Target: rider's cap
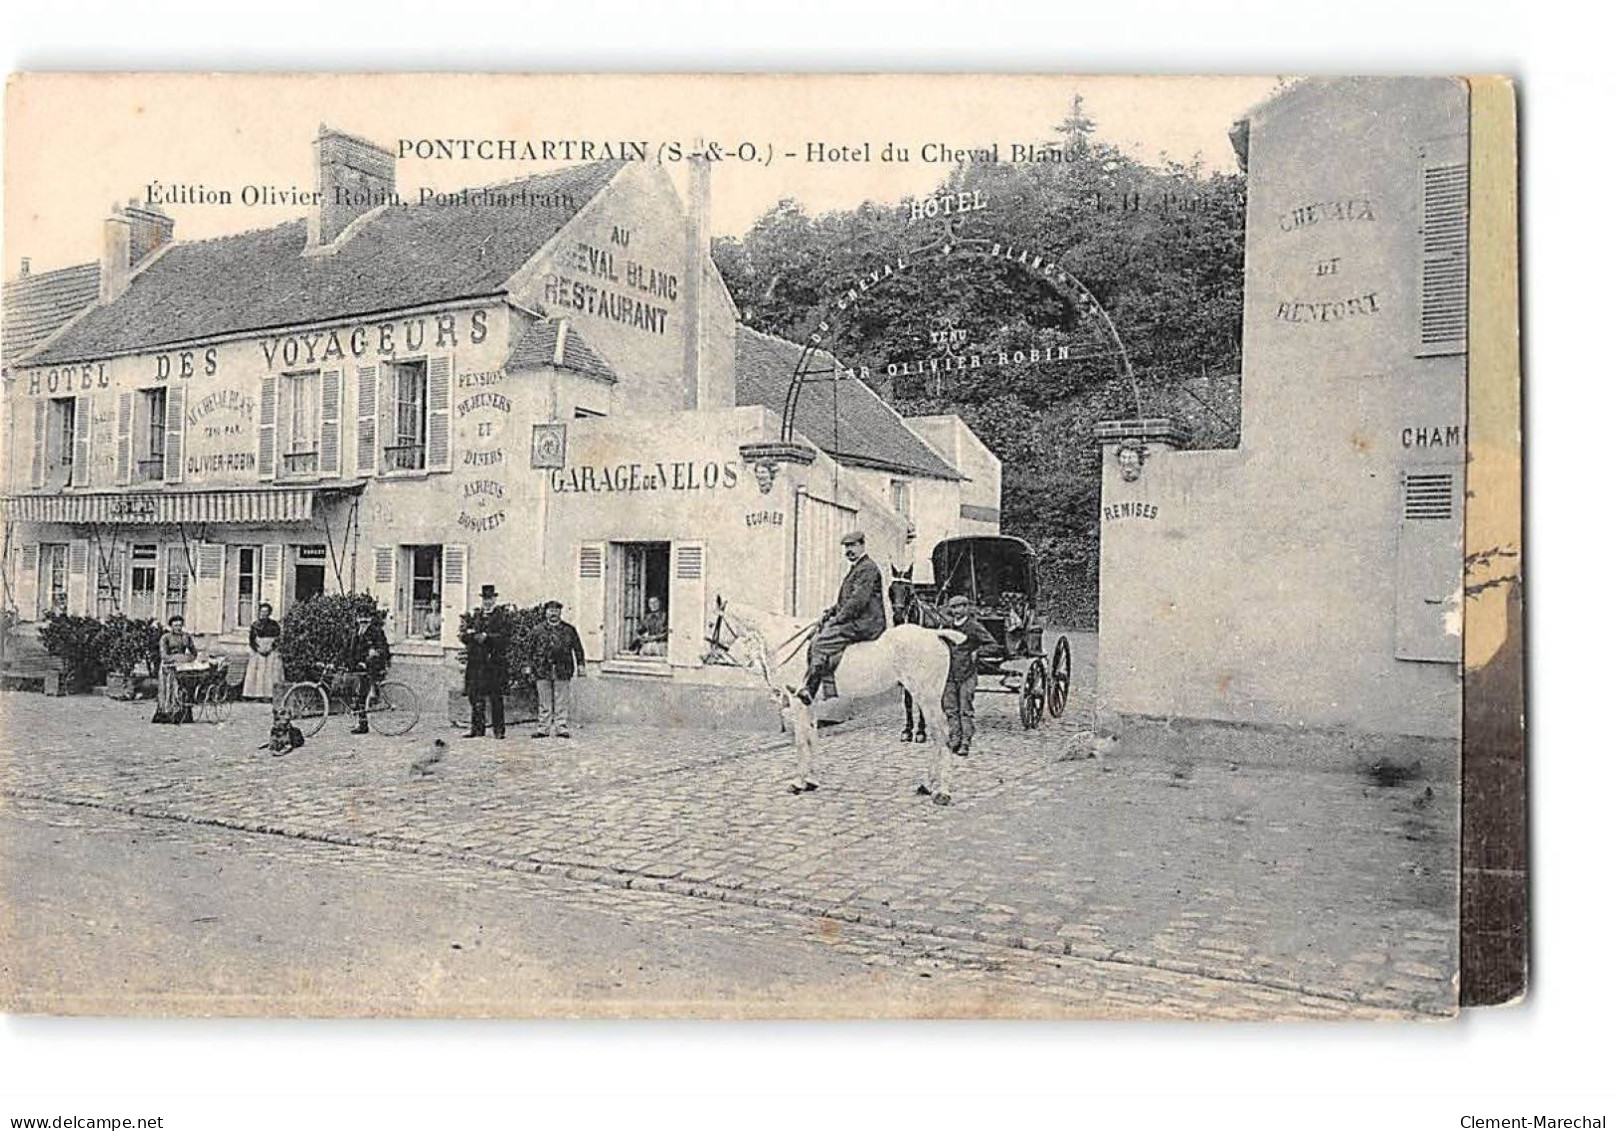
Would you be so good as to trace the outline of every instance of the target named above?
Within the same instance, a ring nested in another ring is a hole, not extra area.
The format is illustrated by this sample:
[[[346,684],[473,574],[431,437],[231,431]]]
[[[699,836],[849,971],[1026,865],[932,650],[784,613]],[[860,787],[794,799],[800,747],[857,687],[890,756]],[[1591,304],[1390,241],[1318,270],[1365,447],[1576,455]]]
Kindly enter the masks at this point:
[[[947,600],[946,605],[951,608],[958,607],[962,608],[969,606],[969,598],[962,594],[953,594]]]
[[[864,543],[865,537],[863,532],[859,530],[853,530],[844,535],[841,539],[841,544],[845,546]]]

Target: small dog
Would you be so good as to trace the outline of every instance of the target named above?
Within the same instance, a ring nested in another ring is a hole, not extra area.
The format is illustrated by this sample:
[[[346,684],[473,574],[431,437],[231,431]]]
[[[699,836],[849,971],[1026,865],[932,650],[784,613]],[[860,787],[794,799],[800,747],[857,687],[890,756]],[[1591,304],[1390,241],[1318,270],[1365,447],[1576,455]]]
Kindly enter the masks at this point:
[[[447,745],[443,739],[439,738],[433,740],[431,748],[419,758],[412,762],[410,768],[410,776],[416,776],[425,777],[435,775],[436,767],[443,759],[446,753]]]
[[[273,711],[273,718],[268,742],[261,745],[258,749],[269,749],[274,756],[280,756],[305,744],[305,738],[301,729],[292,722],[289,712],[278,708]]]

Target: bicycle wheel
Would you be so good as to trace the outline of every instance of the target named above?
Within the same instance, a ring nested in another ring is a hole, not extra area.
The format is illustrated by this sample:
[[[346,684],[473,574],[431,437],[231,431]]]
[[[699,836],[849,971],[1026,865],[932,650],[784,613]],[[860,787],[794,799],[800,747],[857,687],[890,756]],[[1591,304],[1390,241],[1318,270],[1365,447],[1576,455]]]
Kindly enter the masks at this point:
[[[366,702],[366,709],[371,728],[382,735],[391,736],[403,735],[415,726],[419,719],[419,701],[416,693],[409,685],[395,681],[382,681],[372,687]]]
[[[312,738],[324,725],[328,717],[330,708],[329,697],[323,687],[316,683],[300,682],[287,689],[280,701],[280,709],[287,712],[292,722],[300,728],[306,738]]]

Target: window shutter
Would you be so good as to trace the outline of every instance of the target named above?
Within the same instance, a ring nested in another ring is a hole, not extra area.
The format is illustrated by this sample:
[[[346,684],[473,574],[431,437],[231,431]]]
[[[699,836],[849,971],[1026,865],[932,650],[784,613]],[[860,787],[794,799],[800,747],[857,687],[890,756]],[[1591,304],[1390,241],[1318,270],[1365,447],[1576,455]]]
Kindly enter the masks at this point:
[[[34,402],[34,419],[33,442],[30,484],[33,489],[43,488],[45,477],[48,401],[41,399]]]
[[[116,475],[117,483],[121,485],[128,484],[131,480],[131,453],[134,392],[123,392],[118,395],[117,418],[117,432]]]
[[[1421,179],[1418,356],[1430,356],[1465,353],[1467,342],[1468,300],[1468,170],[1462,138],[1428,144],[1421,152],[1420,173]]]
[[[277,476],[277,409],[278,377],[272,376],[261,379],[259,406],[259,445],[258,449],[259,477],[263,480],[274,480]]]
[[[427,378],[427,410],[426,465],[428,470],[449,470],[451,457],[450,418],[450,360],[446,355],[429,359]]]
[[[457,640],[460,631],[461,617],[466,612],[468,600],[469,553],[466,544],[448,544],[443,547],[441,616],[442,626],[441,638],[446,645]]]
[[[260,600],[268,602],[275,606],[276,615],[283,614],[283,545],[275,543],[262,545],[260,552]]]
[[[374,474],[377,466],[379,445],[377,423],[378,401],[378,374],[376,366],[360,366],[357,371],[358,389],[357,402],[356,469],[360,475]]]
[[[402,635],[396,627],[398,608],[397,583],[397,547],[390,545],[378,545],[373,547],[372,570],[369,591],[376,600],[378,607],[389,614],[384,618],[384,627],[390,640]]]
[[[225,546],[217,543],[198,543],[196,558],[196,582],[192,589],[192,613],[190,619],[198,632],[216,634],[223,631],[225,584]]]
[[[19,581],[15,597],[19,616],[27,620],[34,620],[37,615],[37,601],[40,551],[38,543],[29,543],[21,545],[20,556]]]
[[[669,581],[669,660],[674,666],[696,667],[701,665],[705,651],[703,638],[706,619],[706,570],[704,542],[674,542],[671,547],[671,565]]]
[[[88,486],[91,482],[90,456],[91,452],[91,431],[93,416],[93,395],[81,395],[75,399],[74,440],[72,482],[74,486]]]
[[[606,545],[602,542],[586,542],[579,545],[575,595],[576,613],[575,624],[587,659],[598,661],[604,659],[606,611]]]
[[[181,483],[184,478],[183,462],[186,388],[171,386],[168,391],[165,433],[164,478],[165,483]]]
[[[83,616],[90,614],[89,579],[89,568],[90,548],[88,540],[75,540],[70,543],[68,562],[68,612],[72,615]]]
[[[396,422],[395,411],[397,371],[389,366],[379,370],[377,385],[377,409],[376,448],[374,456],[375,467],[378,475],[387,471],[385,448],[396,443]]]
[[[1396,572],[1395,657],[1404,660],[1458,663],[1462,659],[1463,567],[1462,464],[1422,465],[1404,470],[1401,483],[1398,552]]]
[[[341,442],[342,370],[325,370],[321,375],[321,421],[319,471],[322,476],[335,476],[341,473]]]

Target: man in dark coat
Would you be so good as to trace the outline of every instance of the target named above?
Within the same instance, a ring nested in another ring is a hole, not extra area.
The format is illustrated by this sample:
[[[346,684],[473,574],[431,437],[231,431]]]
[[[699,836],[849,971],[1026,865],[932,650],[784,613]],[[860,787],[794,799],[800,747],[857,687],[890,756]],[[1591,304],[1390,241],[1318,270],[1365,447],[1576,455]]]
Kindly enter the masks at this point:
[[[527,659],[526,673],[535,681],[538,704],[538,728],[533,738],[557,737],[570,739],[569,718],[572,677],[583,678],[587,673],[586,658],[576,629],[561,618],[562,602],[551,600],[543,605],[544,619],[533,638],[533,652]]]
[[[819,632],[808,651],[808,669],[804,685],[797,695],[809,705],[849,644],[877,639],[888,627],[881,570],[866,553],[864,533],[854,530],[841,539],[845,554],[851,564],[841,586],[836,604],[826,611],[821,619]]]
[[[356,624],[344,651],[343,664],[352,688],[352,702],[357,719],[353,734],[369,734],[367,702],[372,685],[384,675],[390,663],[390,650],[384,630],[378,620],[365,610],[361,610],[356,617]]]
[[[465,647],[467,656],[463,691],[471,704],[471,725],[469,737],[485,736],[487,722],[490,715],[495,739],[505,739],[504,693],[509,679],[507,651],[513,628],[508,608],[497,604],[497,590],[493,584],[481,586],[481,605],[463,618],[459,638]]]
[[[997,642],[979,620],[970,614],[969,599],[962,594],[954,594],[948,600],[946,607],[947,627],[964,635],[965,639],[958,644],[950,643],[950,665],[942,700],[947,723],[947,747],[961,756],[968,756],[974,735],[974,695],[976,690],[978,670],[976,654],[983,646],[995,646]]]

